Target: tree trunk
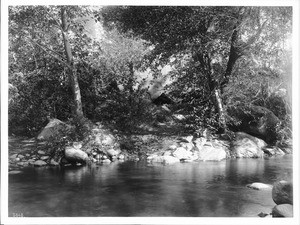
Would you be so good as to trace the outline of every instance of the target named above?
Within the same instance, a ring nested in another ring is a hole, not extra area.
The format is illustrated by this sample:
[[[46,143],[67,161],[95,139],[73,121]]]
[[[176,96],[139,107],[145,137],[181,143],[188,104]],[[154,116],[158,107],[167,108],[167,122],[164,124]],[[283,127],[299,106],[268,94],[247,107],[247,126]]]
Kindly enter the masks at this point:
[[[61,20],[62,24],[61,25],[62,29],[62,33],[66,58],[67,58],[67,62],[69,65],[69,76],[70,84],[72,88],[74,100],[74,109],[73,113],[77,116],[79,117],[83,117],[83,112],[82,108],[81,95],[76,69],[74,65],[73,60],[70,44],[67,32],[68,32],[67,13],[65,7],[61,7]]]

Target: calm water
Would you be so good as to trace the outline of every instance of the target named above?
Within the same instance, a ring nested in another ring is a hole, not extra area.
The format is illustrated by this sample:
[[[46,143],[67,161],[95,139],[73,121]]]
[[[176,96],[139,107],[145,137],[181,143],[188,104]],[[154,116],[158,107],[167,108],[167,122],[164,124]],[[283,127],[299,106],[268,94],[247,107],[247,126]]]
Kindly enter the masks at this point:
[[[256,216],[261,212],[269,213],[275,204],[271,197],[271,191],[259,191],[250,189],[245,186],[253,182],[261,182],[271,184],[280,179],[291,179],[292,173],[292,155],[268,159],[241,159],[216,162],[180,163],[172,165],[148,164],[144,162],[132,162],[114,163],[107,165],[95,165],[88,167],[42,168],[25,168],[21,174],[9,175],[9,217],[16,213],[23,213],[25,217],[46,216],[56,217],[87,216],[91,217],[104,216],[178,216],[227,217]]]

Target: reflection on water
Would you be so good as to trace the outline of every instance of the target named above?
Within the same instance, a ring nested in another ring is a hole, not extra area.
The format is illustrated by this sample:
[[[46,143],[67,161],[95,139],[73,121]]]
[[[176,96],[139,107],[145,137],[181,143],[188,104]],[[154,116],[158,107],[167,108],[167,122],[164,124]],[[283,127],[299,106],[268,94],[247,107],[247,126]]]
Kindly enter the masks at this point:
[[[115,162],[108,165],[95,165],[87,167],[43,168],[25,168],[22,174],[9,175],[9,217],[14,213],[21,213],[25,216],[31,217],[36,216],[81,216],[95,217],[100,216],[202,216],[206,217],[229,216],[255,216],[262,211],[268,213],[275,204],[272,200],[270,191],[258,191],[246,188],[247,183],[260,182],[271,184],[277,180],[290,180],[292,176],[292,155],[268,159],[240,159],[217,162],[181,163],[166,166],[159,164],[147,164],[147,162],[125,162],[121,163]]]

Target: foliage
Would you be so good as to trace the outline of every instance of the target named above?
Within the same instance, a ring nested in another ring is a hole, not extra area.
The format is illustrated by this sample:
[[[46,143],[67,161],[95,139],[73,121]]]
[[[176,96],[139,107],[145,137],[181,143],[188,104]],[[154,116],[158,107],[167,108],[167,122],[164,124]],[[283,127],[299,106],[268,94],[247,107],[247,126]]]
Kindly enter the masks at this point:
[[[220,98],[224,105],[224,109],[250,103],[268,108],[282,120],[285,127],[290,127],[291,120],[290,85],[291,67],[291,51],[287,41],[291,34],[291,7],[268,7],[148,6],[116,6],[97,9],[86,6],[68,6],[69,29],[68,38],[72,50],[73,64],[80,88],[84,116],[94,122],[100,121],[125,131],[135,131],[140,125],[162,119],[146,94],[147,89],[143,87],[144,81],[139,78],[139,72],[151,69],[154,78],[159,77],[161,68],[166,64],[172,67],[170,74],[172,81],[166,88],[167,93],[177,102],[171,109],[184,115],[186,119],[181,122],[200,134],[202,129],[209,128],[216,131],[220,128],[220,113],[217,100],[214,96],[219,90]],[[25,127],[25,133],[33,135],[44,126],[48,116],[71,122],[76,128],[73,134],[67,134],[74,140],[80,140],[88,131],[87,121],[82,118],[75,118],[72,114],[73,106],[69,64],[64,56],[64,41],[60,26],[60,6],[11,6],[9,10],[10,29],[9,34],[9,77],[10,87],[9,110],[9,122],[10,130],[16,133],[19,127]],[[283,88],[287,91],[287,98],[278,96],[277,92]],[[236,119],[227,114],[227,123],[239,123]]]

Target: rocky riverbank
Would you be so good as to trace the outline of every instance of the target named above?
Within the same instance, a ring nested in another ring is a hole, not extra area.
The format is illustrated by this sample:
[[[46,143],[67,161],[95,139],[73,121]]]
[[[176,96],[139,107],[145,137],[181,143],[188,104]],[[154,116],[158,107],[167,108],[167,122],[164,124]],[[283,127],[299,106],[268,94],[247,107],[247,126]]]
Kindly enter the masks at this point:
[[[14,145],[14,141],[11,137],[9,151],[9,165],[11,171],[23,166],[59,166],[80,165],[88,163],[110,163],[114,161],[135,160],[146,160],[150,163],[157,163],[170,164],[172,163],[200,161],[219,161],[231,158],[253,158],[272,157],[292,153],[291,146],[282,149],[276,146],[269,146],[262,140],[242,132],[236,132],[233,139],[227,140],[220,138],[205,136],[196,138],[191,135],[184,136],[174,135],[149,134],[131,135],[116,135],[99,124],[94,124],[90,134],[81,142],[74,142],[60,149],[54,149],[51,145],[51,136],[60,134],[56,133],[64,124],[55,119],[52,127],[48,124],[38,137],[37,139],[24,140],[18,142],[18,146]]]

